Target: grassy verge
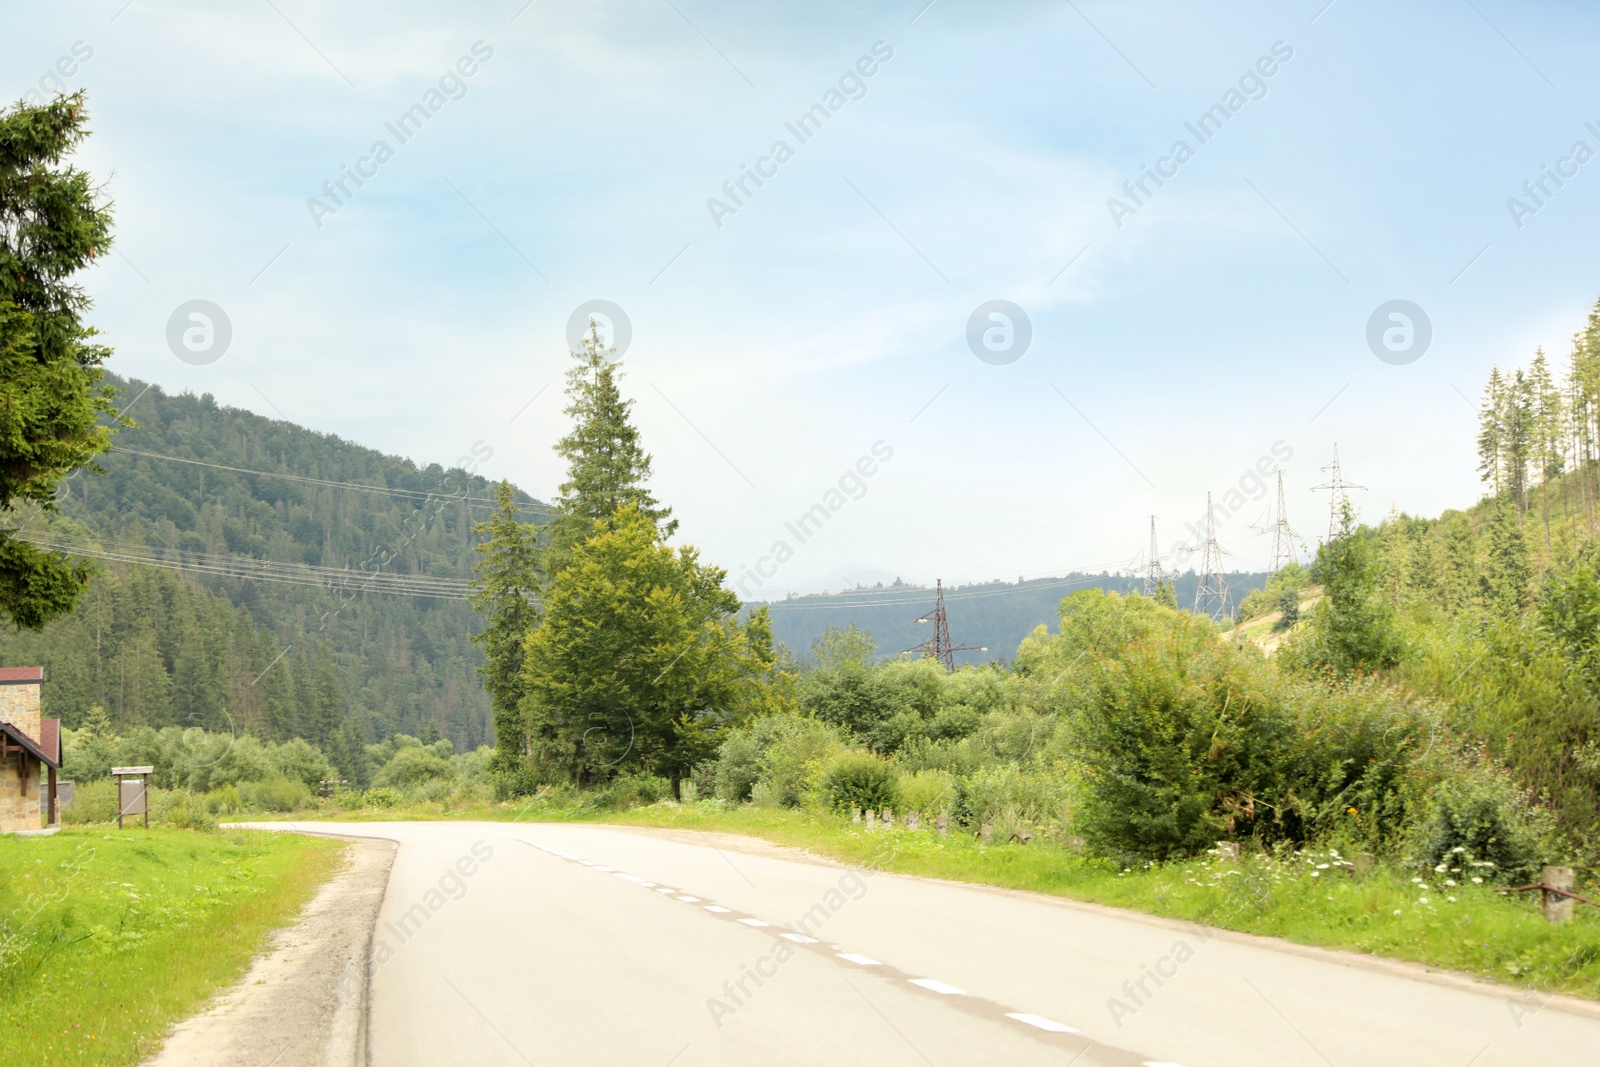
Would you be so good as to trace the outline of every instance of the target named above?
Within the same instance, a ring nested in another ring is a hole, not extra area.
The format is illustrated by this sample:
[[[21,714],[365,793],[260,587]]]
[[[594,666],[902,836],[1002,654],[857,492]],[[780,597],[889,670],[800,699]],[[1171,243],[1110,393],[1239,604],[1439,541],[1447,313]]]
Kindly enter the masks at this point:
[[[1247,854],[1237,865],[1212,857],[1129,870],[1052,845],[982,845],[969,835],[938,836],[928,831],[866,831],[841,817],[780,808],[663,804],[623,811],[553,808],[536,803],[465,806],[446,811],[435,805],[361,812],[323,812],[311,817],[359,820],[478,819],[505,821],[577,821],[745,834],[849,862],[904,873],[1044,893],[1317,946],[1352,950],[1462,972],[1522,988],[1600,999],[1600,910],[1580,904],[1574,921],[1555,927],[1541,918],[1537,893],[1508,896],[1471,882],[1473,869],[1437,871],[1380,866],[1358,879],[1342,857],[1327,851],[1278,857]]]
[[[43,838],[0,837],[0,1019],[0,1063],[135,1064],[156,1051],[168,1026],[197,1012],[218,988],[239,978],[273,929],[289,921],[329,875],[344,844],[320,839],[244,831],[208,834],[162,829],[117,831],[93,826]]]

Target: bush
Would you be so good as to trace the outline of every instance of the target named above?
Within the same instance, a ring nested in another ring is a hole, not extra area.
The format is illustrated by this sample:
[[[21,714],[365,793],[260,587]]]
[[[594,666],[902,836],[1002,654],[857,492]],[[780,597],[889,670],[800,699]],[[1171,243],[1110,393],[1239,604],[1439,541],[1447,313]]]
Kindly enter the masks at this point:
[[[75,783],[75,798],[72,804],[61,809],[60,817],[63,825],[80,825],[94,823],[114,822],[117,816],[118,804],[118,788],[115,780],[102,779],[93,781]]]
[[[386,787],[375,787],[367,790],[361,794],[361,800],[364,807],[385,809],[395,807],[402,803],[404,799],[396,790]]]
[[[152,823],[158,822],[166,826],[203,832],[210,832],[216,829],[217,819],[209,810],[204,797],[185,790],[162,791],[152,809]]]
[[[624,809],[652,804],[672,797],[672,785],[669,779],[645,773],[621,775],[594,794],[593,801],[596,806],[605,809]]]
[[[270,754],[271,761],[280,777],[301,782],[310,790],[317,791],[323,781],[336,779],[341,776],[321,751],[303,739],[296,738],[274,747]]]
[[[953,807],[957,796],[956,778],[943,770],[928,769],[909,774],[903,774],[899,781],[899,803],[907,814],[915,812],[923,815],[934,816]]]
[[[983,768],[959,782],[958,820],[972,830],[987,822],[998,826],[1002,813],[1010,812],[1010,822],[1034,828],[1062,823],[1065,815],[1066,791],[1061,778],[1044,775],[1030,775],[1014,764],[1006,763]]]
[[[282,778],[276,778],[260,782],[244,783],[238,787],[238,792],[247,809],[282,813],[308,806],[311,801],[311,793],[303,782]]]
[[[1551,816],[1536,806],[1508,772],[1492,763],[1479,748],[1460,753],[1454,753],[1425,789],[1424,811],[1412,834],[1412,860],[1422,866],[1473,867],[1464,874],[1484,877],[1486,881],[1534,882],[1551,852]]]
[[[1097,663],[1070,724],[1065,754],[1082,767],[1079,831],[1099,850],[1122,859],[1172,859],[1198,854],[1225,838],[1301,844],[1331,832],[1358,832],[1363,842],[1376,847],[1397,841],[1418,814],[1416,755],[1441,728],[1441,713],[1421,701],[1367,679],[1335,685],[1275,669],[1254,648],[1235,648],[1217,642],[1204,620],[1170,614],[1160,627],[1135,638]]]
[[[856,808],[880,810],[899,806],[898,774],[891,764],[870,752],[846,751],[833,756],[825,766],[821,781],[821,792],[830,806],[841,811]]]
[[[450,761],[426,747],[412,745],[399,748],[393,758],[374,775],[373,784],[378,787],[386,787],[404,790],[415,789],[436,779],[448,779],[453,777],[454,771]]]
[[[720,747],[718,760],[710,772],[710,780],[716,796],[733,804],[751,798],[758,783],[765,783],[763,802],[791,807],[799,805],[816,789],[822,763],[830,753],[843,749],[838,730],[809,716],[777,714],[762,716],[731,732]]]

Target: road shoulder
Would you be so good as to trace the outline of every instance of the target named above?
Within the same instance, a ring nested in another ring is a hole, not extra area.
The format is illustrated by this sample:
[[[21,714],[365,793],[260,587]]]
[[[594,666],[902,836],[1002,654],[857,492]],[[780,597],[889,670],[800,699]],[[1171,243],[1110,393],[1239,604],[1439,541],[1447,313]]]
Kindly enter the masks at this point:
[[[340,837],[350,843],[341,868],[322,887],[294,923],[274,933],[269,951],[258,957],[245,977],[217,998],[206,1012],[178,1024],[167,1038],[160,1053],[146,1063],[151,1067],[255,1067],[269,1062],[277,1067],[351,1067],[364,1059],[365,1051],[369,959],[374,925],[383,899],[398,844],[387,839]]]

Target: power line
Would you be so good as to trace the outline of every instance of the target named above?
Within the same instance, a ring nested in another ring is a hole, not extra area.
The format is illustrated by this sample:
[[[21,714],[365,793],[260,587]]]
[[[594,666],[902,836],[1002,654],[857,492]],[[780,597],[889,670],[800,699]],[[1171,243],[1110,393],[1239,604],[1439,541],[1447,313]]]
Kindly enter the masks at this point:
[[[278,472],[272,472],[243,468],[187,458],[164,455],[113,445],[112,452],[262,477],[268,477],[331,488],[339,488],[417,500],[431,500],[443,495],[438,493],[344,482]],[[493,508],[497,503],[491,498],[468,497],[458,498],[470,506],[482,508]],[[549,514],[547,509],[535,513]],[[530,499],[529,503],[539,503]]]
[[[331,587],[445,600],[464,600],[472,588],[469,580],[357,570],[260,560],[245,556],[204,553],[177,553],[175,558],[146,547],[60,538],[22,536],[22,540],[71,555],[231,579],[323,588]]]

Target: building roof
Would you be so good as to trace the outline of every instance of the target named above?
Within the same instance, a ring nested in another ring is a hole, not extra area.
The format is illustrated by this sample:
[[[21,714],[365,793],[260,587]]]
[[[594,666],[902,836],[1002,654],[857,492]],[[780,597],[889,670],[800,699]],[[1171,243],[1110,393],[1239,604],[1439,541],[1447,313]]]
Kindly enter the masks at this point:
[[[60,719],[41,719],[40,726],[39,749],[47,755],[53,757],[58,766],[62,759],[60,728]]]
[[[13,724],[8,722],[0,722],[0,733],[16,743],[36,758],[50,766],[60,769],[60,759],[52,754],[47,754],[34,740],[30,738]]]
[[[14,684],[43,683],[43,666],[31,666],[29,667],[0,667],[0,685]]]

